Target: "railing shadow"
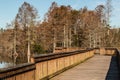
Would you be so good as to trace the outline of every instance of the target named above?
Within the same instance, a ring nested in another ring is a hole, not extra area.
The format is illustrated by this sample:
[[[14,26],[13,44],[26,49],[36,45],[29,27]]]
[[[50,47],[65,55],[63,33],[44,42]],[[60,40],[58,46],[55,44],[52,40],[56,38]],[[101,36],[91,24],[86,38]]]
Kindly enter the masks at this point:
[[[117,62],[117,57],[116,56],[112,56],[109,69],[107,73],[106,78],[105,80],[120,80],[119,72]]]

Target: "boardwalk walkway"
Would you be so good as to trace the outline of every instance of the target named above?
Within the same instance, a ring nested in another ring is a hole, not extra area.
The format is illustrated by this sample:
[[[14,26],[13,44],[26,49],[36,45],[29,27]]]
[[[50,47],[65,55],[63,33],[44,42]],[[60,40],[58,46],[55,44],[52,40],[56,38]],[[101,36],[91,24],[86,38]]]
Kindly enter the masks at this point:
[[[52,80],[119,80],[118,77],[118,73],[117,64],[115,60],[117,59],[114,57],[109,56],[105,56],[95,55],[94,57],[79,65],[73,68],[62,73],[51,79]]]

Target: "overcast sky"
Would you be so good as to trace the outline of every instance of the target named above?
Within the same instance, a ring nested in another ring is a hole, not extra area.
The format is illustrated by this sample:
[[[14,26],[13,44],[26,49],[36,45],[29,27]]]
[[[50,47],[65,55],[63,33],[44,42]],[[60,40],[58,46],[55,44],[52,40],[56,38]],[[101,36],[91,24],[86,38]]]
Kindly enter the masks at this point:
[[[34,6],[38,11],[40,18],[40,20],[42,20],[44,15],[48,10],[52,2],[54,2],[54,1],[58,3],[58,5],[69,5],[74,9],[79,9],[85,7],[83,6],[87,6],[89,8],[87,9],[94,10],[97,5],[101,4],[105,4],[106,2],[106,0],[0,0],[0,29],[1,27],[5,28],[6,24],[6,23],[10,23],[13,19],[14,20],[15,17],[17,13],[19,8],[23,3],[23,2],[27,2]],[[119,9],[120,4],[120,0],[112,0],[113,10],[111,20],[111,26],[117,25],[115,26],[120,26],[120,7]]]

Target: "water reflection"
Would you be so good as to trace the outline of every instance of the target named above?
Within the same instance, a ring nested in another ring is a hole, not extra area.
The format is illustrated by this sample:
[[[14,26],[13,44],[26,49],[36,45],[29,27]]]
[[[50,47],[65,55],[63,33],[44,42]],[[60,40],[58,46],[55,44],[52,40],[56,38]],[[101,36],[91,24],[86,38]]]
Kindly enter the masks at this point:
[[[14,60],[14,56],[8,56],[10,55],[3,53],[5,54],[0,53],[0,68],[5,68],[18,65],[18,64],[22,64],[27,62],[27,54],[23,54],[25,55],[22,54],[18,54],[20,55],[15,59]]]
[[[12,63],[0,62],[0,68],[5,68],[13,66],[13,63]]]
[[[5,68],[13,66],[13,60],[8,57],[2,55],[1,57],[0,55],[0,68]]]
[[[6,64],[1,62],[0,64],[0,68],[4,68]]]

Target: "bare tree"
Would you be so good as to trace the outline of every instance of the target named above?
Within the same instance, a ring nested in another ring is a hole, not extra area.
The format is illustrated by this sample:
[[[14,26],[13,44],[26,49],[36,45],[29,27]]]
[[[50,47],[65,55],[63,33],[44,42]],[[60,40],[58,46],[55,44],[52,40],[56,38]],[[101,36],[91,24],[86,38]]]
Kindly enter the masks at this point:
[[[112,0],[107,0],[106,5],[106,17],[107,25],[109,25],[110,21],[111,14],[113,9],[112,4]]]
[[[28,55],[27,53],[28,57],[28,63],[30,59],[29,60],[30,56],[30,48],[31,40],[30,42],[31,36],[30,38],[31,34],[32,30],[33,32],[33,28],[31,28],[35,26],[35,22],[37,17],[37,12],[36,8],[35,8],[28,3],[26,2],[23,3],[23,4],[19,9],[18,13],[16,17],[16,21],[18,24],[19,28],[23,30],[23,38],[24,40],[22,45],[24,45],[24,50],[25,48],[24,53],[26,52],[25,46],[26,48],[26,43],[28,46]],[[27,40],[27,43],[26,42]]]

